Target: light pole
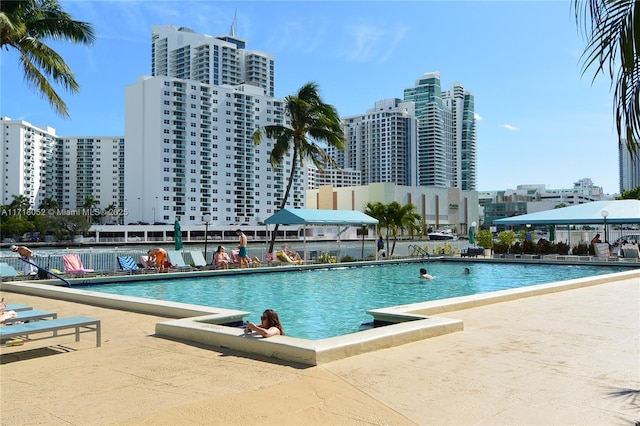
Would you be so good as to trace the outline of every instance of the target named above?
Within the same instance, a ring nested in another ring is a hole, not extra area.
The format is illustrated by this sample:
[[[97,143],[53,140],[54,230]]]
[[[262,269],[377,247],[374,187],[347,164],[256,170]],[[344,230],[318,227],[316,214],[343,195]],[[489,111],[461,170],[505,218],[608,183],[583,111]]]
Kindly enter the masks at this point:
[[[207,213],[203,216],[203,220],[205,223],[205,235],[204,254],[205,260],[208,264],[207,252],[208,234],[208,229],[209,223],[212,219],[211,215]]]
[[[477,225],[476,221],[472,221],[471,226],[471,231],[470,233],[472,241],[473,239],[472,243],[474,246],[475,248],[476,227]]]
[[[604,220],[604,228],[605,238],[605,242],[608,243],[607,224],[607,219],[609,212],[605,209],[604,208],[601,212],[601,214]]]

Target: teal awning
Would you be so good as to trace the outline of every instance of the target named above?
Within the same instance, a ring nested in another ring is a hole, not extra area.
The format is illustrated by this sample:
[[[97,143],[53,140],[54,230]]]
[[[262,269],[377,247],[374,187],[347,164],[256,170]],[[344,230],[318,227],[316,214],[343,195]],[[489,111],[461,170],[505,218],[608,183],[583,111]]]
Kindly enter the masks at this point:
[[[529,224],[601,224],[605,221],[602,212],[606,210],[607,214],[606,220],[607,224],[633,224],[640,223],[640,200],[611,200],[609,201],[597,201],[539,212],[500,219],[493,221],[494,224],[503,225]]]
[[[285,208],[281,210],[265,220],[264,223],[268,225],[272,224],[289,225],[351,225],[355,226],[366,225],[378,225],[378,220],[359,211],[339,210],[294,209]]]

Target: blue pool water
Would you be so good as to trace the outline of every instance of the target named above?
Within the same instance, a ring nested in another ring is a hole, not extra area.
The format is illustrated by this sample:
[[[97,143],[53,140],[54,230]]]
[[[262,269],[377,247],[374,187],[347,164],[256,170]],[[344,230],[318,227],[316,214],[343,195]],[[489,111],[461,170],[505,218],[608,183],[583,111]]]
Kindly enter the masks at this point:
[[[256,274],[248,274],[132,282],[121,284],[102,284],[83,287],[93,291],[248,311],[252,313],[247,319],[258,323],[262,311],[268,308],[275,309],[280,316],[287,335],[314,340],[356,332],[363,328],[362,324],[373,321],[366,310],[475,294],[610,273],[619,272],[621,268],[586,266],[503,264],[442,262],[423,264],[401,264]],[[420,267],[426,267],[435,280],[418,279]],[[465,266],[471,269],[469,276],[463,273]]]

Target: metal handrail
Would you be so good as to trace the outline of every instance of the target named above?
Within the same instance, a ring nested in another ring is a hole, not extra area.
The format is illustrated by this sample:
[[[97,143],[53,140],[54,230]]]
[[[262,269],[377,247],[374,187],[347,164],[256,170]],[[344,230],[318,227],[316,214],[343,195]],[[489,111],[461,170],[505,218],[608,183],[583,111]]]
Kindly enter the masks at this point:
[[[24,262],[36,267],[39,270],[41,270],[48,274],[49,274],[59,279],[65,283],[68,287],[72,287],[69,281],[59,275],[44,268],[24,258],[20,257],[19,259]]]

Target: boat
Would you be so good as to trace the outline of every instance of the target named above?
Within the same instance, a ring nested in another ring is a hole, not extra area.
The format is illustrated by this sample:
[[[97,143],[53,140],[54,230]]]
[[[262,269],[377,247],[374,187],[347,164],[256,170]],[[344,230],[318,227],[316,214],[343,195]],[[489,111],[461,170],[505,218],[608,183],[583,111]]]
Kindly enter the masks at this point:
[[[454,234],[452,230],[448,228],[444,228],[444,229],[437,230],[428,234],[429,239],[432,240],[456,240],[458,239],[457,235]]]

